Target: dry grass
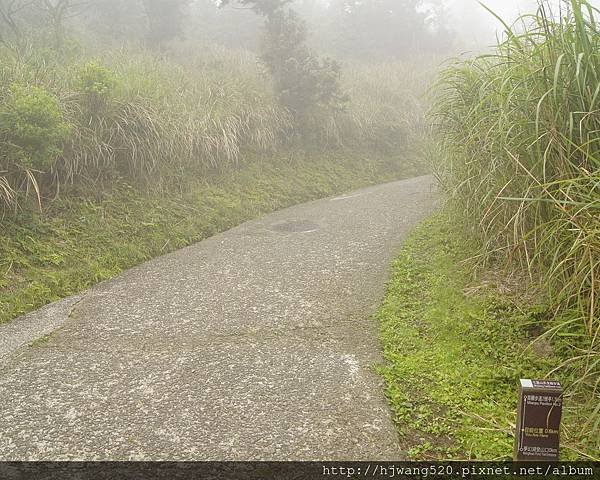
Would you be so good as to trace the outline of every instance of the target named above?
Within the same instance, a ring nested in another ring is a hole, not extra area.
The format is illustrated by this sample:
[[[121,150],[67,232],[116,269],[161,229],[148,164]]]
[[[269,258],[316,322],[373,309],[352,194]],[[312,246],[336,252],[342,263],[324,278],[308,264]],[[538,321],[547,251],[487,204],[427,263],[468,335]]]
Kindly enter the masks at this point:
[[[41,58],[30,58],[24,63],[22,59],[11,58],[0,71],[0,102],[13,85],[33,85],[41,87],[59,100],[62,117],[70,127],[70,133],[53,163],[51,170],[33,172],[34,186],[40,184],[46,193],[49,186],[83,177],[94,179],[116,172],[147,184],[160,184],[185,172],[191,174],[211,169],[224,169],[236,164],[244,147],[270,151],[277,147],[291,126],[289,115],[275,103],[268,86],[261,79],[259,68],[249,56],[221,54],[218,64],[209,57],[197,60],[185,66],[143,53],[112,52],[95,61],[114,76],[114,85],[99,98],[94,92],[81,91],[77,76],[85,61],[68,64],[53,63]],[[0,166],[0,193],[5,204],[15,204],[26,188],[27,174],[12,167],[13,175],[2,175],[3,164],[14,163],[13,159],[4,158]],[[0,152],[8,150],[0,145]]]

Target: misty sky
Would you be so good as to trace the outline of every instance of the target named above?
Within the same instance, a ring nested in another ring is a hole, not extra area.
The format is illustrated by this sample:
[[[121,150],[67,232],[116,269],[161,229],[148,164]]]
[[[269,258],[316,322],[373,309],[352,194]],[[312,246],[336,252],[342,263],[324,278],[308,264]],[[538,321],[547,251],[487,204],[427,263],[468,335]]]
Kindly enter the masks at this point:
[[[502,30],[501,25],[481,6],[477,0],[446,0],[452,16],[451,22],[455,27],[457,31],[461,32],[461,36],[467,45],[493,44],[497,32]],[[510,24],[518,17],[519,13],[525,13],[536,12],[537,0],[483,0],[481,1],[498,14]],[[589,2],[596,7],[600,7],[600,0],[593,0]],[[553,4],[558,4],[559,0],[553,0]]]

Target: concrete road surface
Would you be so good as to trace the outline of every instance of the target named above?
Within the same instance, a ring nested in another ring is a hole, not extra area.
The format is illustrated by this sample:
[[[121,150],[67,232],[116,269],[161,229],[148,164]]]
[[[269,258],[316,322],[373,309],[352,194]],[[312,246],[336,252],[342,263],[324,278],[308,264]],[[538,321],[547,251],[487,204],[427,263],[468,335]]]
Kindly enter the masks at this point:
[[[432,210],[435,200],[432,177],[422,177],[378,186],[285,209],[136,267],[83,293],[0,327],[0,460],[351,460],[403,459],[381,380],[372,367],[382,361],[376,323],[371,317],[381,301],[391,262],[407,232]]]

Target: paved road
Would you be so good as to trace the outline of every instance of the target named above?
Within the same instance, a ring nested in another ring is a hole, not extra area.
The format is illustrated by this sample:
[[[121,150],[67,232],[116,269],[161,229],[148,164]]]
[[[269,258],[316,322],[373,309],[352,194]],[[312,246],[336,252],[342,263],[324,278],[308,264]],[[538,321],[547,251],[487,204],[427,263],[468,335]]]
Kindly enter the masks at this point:
[[[187,248],[143,264],[85,293],[0,327],[0,459],[174,459],[207,460],[240,459],[273,460],[294,459],[403,459],[381,382],[372,367],[381,361],[377,326],[370,317],[381,301],[392,258],[407,232],[433,208],[432,178],[423,177],[360,190],[351,194],[296,206],[245,224]],[[31,339],[52,330],[51,336],[30,344]]]

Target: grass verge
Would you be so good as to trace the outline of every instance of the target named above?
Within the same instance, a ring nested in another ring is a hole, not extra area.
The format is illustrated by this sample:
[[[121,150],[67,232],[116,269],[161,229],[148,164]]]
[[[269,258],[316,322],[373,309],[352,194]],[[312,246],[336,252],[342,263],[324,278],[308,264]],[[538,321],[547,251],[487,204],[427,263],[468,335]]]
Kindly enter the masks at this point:
[[[15,219],[5,218],[0,221],[0,324],[54,301],[79,292],[98,282],[115,276],[124,270],[151,258],[196,242],[250,219],[287,206],[368,185],[388,181],[418,173],[416,169],[391,156],[367,156],[354,152],[339,150],[326,153],[282,153],[270,158],[257,158],[249,154],[241,168],[193,182],[178,192],[144,194],[122,180],[96,197],[65,195],[63,200],[56,201],[42,214],[24,211]]]
[[[561,348],[560,338],[533,342],[540,335],[539,324],[548,307],[518,296],[503,274],[489,269],[473,274],[474,261],[467,256],[477,249],[461,233],[446,210],[423,223],[410,237],[393,266],[393,274],[384,303],[379,312],[386,363],[380,370],[387,383],[387,393],[405,449],[414,460],[453,459],[503,460],[512,458],[513,432],[516,418],[517,382],[519,378],[543,378],[568,356],[568,349]],[[579,396],[570,396],[567,390],[562,434],[564,459],[595,458],[600,450],[599,440],[586,422],[595,403]],[[576,381],[578,373],[562,370],[552,375],[568,386]]]
[[[586,0],[540,1],[538,12],[518,18],[512,29],[507,26],[504,38],[491,53],[472,59],[458,60],[442,72],[438,84],[434,87],[433,136],[438,144],[432,152],[438,178],[469,235],[478,239],[476,249],[480,262],[500,263],[524,279],[520,283],[538,298],[545,297],[548,304],[540,319],[540,328],[548,337],[561,338],[560,351],[571,351],[556,368],[579,374],[571,386],[581,389],[580,397],[588,396],[597,402],[590,413],[589,428],[600,439],[600,230],[600,118],[598,106],[600,91],[600,30],[597,16],[600,12]]]

